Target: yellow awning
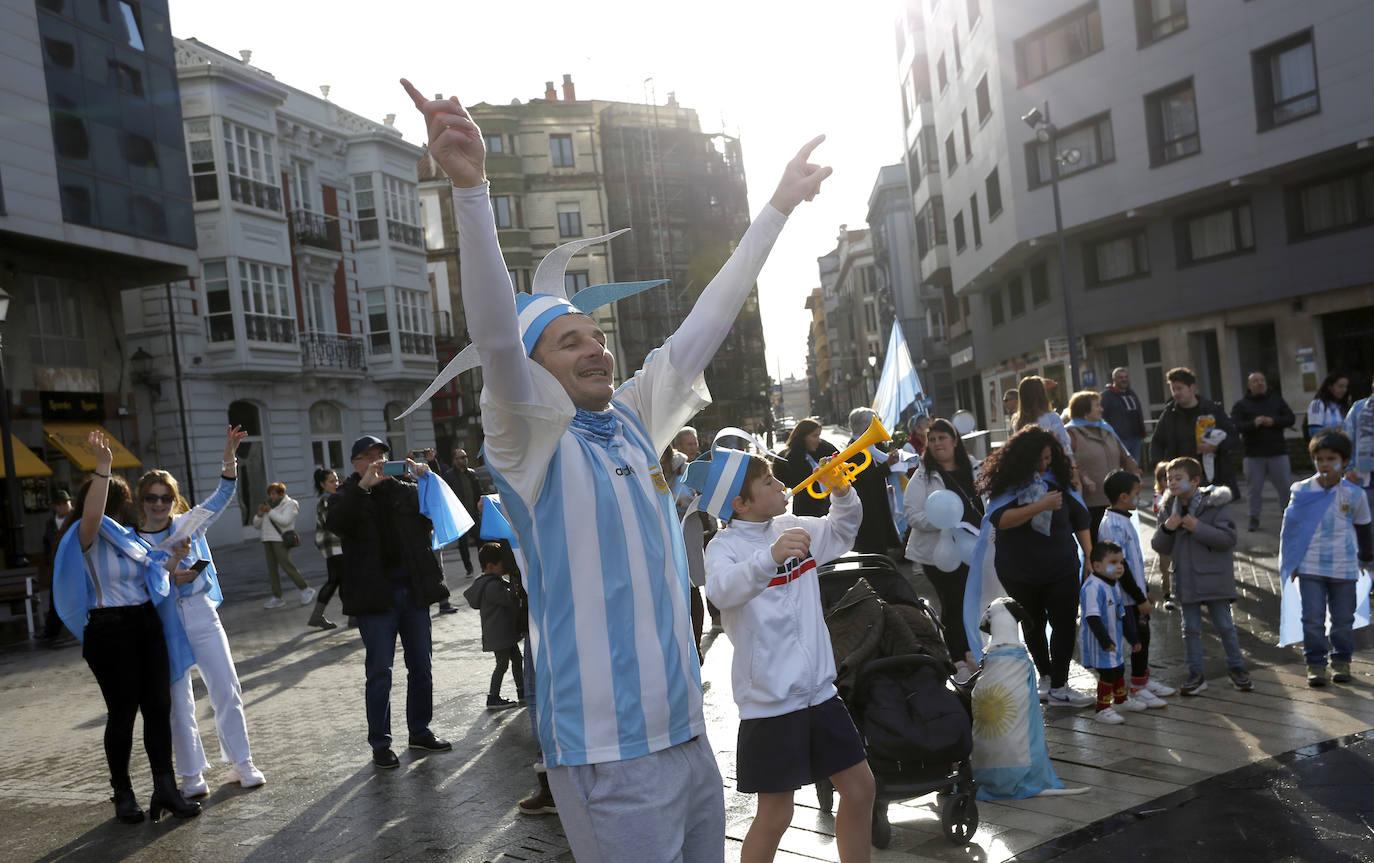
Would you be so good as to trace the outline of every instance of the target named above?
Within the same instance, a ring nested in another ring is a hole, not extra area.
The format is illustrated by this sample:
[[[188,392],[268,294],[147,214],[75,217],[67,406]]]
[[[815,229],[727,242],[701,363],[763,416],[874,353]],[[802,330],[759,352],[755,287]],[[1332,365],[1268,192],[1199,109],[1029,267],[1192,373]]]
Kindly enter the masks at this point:
[[[89,447],[88,438],[91,431],[98,430],[104,433],[108,439],[113,455],[112,468],[135,468],[141,466],[141,462],[103,427],[93,423],[44,423],[43,428],[49,443],[61,450],[78,469],[84,471],[92,471],[95,467],[95,458]]]
[[[35,477],[50,476],[53,472],[44,462],[13,435],[10,437],[13,453],[13,458],[17,477]],[[0,457],[0,479],[6,476],[3,457]]]

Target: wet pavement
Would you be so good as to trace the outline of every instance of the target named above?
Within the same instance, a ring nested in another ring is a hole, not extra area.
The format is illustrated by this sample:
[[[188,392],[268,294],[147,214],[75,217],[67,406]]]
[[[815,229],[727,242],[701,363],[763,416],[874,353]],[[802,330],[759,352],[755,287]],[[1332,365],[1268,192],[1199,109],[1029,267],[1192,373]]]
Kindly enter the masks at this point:
[[[1011,859],[1019,863],[1096,863],[1100,861],[1155,861],[1164,859],[1184,863],[1258,859],[1271,863],[1327,863],[1374,860],[1374,733],[1363,733],[1306,747],[1222,774],[1048,842]]]

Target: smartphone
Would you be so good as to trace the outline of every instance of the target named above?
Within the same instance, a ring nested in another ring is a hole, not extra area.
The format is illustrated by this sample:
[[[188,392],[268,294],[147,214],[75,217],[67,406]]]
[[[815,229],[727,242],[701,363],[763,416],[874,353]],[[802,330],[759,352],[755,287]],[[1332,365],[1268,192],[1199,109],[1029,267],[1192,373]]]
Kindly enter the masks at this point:
[[[427,460],[426,457],[426,450],[421,449],[410,450],[408,456],[409,458],[414,461],[421,464],[425,464]]]
[[[401,476],[407,473],[409,466],[407,461],[403,460],[388,460],[383,464],[382,473],[383,476]]]
[[[199,573],[203,572],[208,566],[210,562],[208,559],[200,559],[191,565],[190,570]]]

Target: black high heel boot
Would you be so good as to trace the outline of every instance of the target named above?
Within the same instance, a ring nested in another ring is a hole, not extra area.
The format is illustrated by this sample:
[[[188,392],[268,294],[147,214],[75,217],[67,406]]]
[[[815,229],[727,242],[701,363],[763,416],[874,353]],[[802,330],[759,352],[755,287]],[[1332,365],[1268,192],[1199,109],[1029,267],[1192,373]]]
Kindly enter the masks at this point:
[[[135,795],[131,787],[116,789],[111,799],[115,807],[115,813],[118,820],[124,823],[131,824],[141,823],[145,818],[145,813],[137,803]]]
[[[178,818],[190,818],[201,814],[201,805],[197,802],[189,802],[184,799],[176,783],[175,773],[154,774],[154,790],[150,801],[149,816],[153,822],[157,822],[166,810]]]

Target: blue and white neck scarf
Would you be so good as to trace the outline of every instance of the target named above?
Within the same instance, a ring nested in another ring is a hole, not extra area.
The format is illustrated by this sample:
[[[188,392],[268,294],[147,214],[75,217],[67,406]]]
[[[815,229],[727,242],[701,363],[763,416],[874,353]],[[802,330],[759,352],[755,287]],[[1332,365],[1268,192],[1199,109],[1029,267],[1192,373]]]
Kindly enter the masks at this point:
[[[1038,475],[1032,482],[1017,494],[1016,501],[1018,505],[1028,505],[1041,499],[1048,491],[1048,484]],[[1030,525],[1034,530],[1044,536],[1050,536],[1052,528],[1053,511],[1043,510],[1031,518]]]
[[[610,411],[590,411],[578,407],[571,422],[571,429],[580,436],[609,450],[615,446],[621,425],[619,419]]]

